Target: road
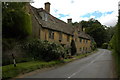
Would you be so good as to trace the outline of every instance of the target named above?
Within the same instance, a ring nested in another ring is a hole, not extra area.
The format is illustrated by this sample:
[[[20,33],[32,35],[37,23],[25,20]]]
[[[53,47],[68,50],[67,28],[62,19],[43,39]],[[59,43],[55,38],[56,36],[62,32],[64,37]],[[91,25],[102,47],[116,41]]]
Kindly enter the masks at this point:
[[[99,49],[98,52],[97,52],[94,54],[90,55],[87,57],[80,59],[76,60],[65,65],[54,69],[48,70],[43,72],[37,73],[27,76],[23,77],[26,78],[68,78],[66,79],[73,78],[113,78],[113,73],[112,75],[113,71],[112,58],[111,51],[104,49]]]

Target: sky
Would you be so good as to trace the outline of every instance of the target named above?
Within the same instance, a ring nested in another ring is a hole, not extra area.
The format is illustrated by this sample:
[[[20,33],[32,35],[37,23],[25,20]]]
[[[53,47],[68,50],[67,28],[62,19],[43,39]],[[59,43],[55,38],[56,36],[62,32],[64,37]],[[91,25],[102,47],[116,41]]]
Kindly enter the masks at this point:
[[[87,21],[91,18],[93,18],[99,21],[102,25],[111,26],[115,26],[117,22],[118,16],[118,4],[119,0],[33,0],[34,2],[35,3],[31,3],[31,5],[37,8],[44,8],[44,4],[45,2],[49,2],[51,3],[50,8],[50,13],[54,16],[66,22],[67,22],[67,19],[72,18],[72,22],[79,22],[83,20]]]

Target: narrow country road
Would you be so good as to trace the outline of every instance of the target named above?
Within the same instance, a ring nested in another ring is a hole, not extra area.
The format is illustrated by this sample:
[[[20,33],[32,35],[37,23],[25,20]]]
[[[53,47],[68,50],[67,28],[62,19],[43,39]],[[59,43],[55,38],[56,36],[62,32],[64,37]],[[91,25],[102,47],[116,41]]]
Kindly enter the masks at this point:
[[[27,78],[69,78],[67,79],[72,78],[113,78],[113,73],[112,75],[113,71],[112,58],[111,51],[104,49],[99,49],[97,53],[96,51],[96,53],[89,56],[85,58],[76,60],[77,61],[74,61],[63,66],[59,67],[55,69],[49,70],[42,72],[34,74],[27,76],[24,77]]]

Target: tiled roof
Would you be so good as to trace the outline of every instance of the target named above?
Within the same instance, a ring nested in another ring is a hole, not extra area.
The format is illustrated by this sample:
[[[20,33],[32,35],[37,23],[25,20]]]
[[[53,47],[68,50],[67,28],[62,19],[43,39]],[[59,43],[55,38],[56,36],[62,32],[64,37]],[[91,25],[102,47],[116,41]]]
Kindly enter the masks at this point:
[[[34,13],[34,17],[35,15],[40,25],[42,25],[42,27],[50,29],[61,32],[68,34],[73,35],[74,29],[75,29],[72,24],[69,24],[53,16],[47,12],[43,9],[41,8],[38,9],[31,6],[31,10],[32,9]],[[82,30],[78,35],[78,36],[86,39],[90,39],[90,36],[84,32]],[[48,15],[48,17],[47,21],[43,20],[39,17],[41,17],[39,14],[39,12],[43,12],[43,13]]]
[[[78,35],[78,36],[83,38],[90,39],[90,36],[84,32],[80,32]]]
[[[58,31],[68,34],[73,35],[73,30],[74,30],[72,25],[65,22],[53,16],[45,11],[46,10],[41,9],[37,9],[33,7],[32,8],[37,18],[40,18],[39,12],[42,12],[47,14],[48,16],[48,17],[47,21],[40,19],[38,19],[40,23],[42,26],[42,27],[47,28]]]

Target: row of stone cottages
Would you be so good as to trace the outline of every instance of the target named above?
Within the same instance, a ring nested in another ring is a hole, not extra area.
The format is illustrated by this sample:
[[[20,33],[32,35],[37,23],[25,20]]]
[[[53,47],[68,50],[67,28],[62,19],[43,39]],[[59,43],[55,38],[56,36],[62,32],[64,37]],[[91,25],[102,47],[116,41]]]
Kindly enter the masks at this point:
[[[33,6],[29,6],[29,10],[31,15],[32,15],[32,25],[33,37],[35,38],[39,38],[41,40],[46,40],[52,42],[53,42],[64,45],[64,46],[69,48],[70,46],[70,45],[72,38],[75,42],[77,50],[77,53],[83,53],[90,52],[91,50],[91,37],[83,31],[81,25],[77,25],[73,26],[72,23],[72,19],[68,19],[68,22],[67,23],[55,17],[50,14],[50,4],[51,3],[47,2],[45,4],[45,9],[41,8],[34,8]]]

